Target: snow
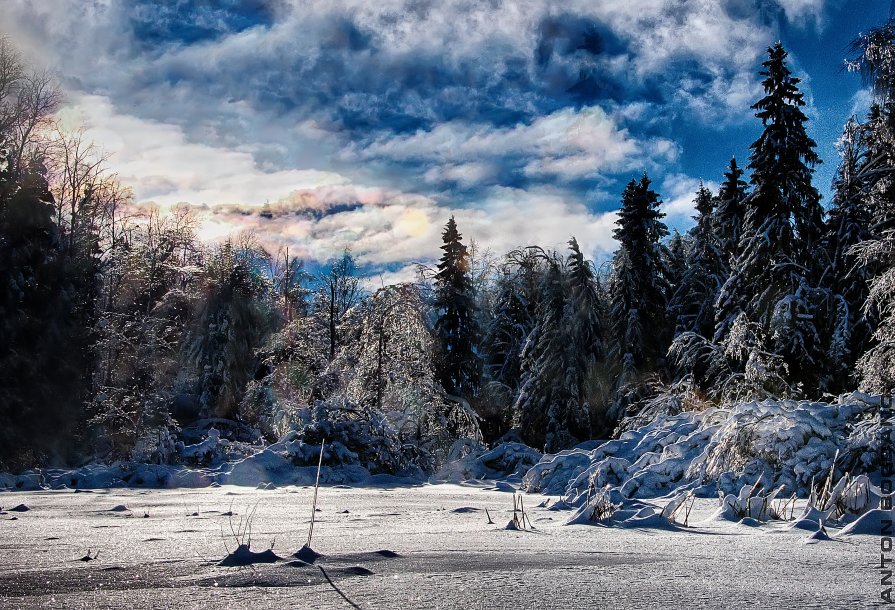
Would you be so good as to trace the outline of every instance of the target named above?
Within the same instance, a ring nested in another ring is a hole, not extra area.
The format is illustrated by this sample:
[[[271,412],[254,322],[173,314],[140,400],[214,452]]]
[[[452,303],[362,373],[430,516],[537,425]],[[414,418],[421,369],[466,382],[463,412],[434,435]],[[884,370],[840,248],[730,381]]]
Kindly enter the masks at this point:
[[[350,607],[332,585],[361,608],[523,608],[564,609],[604,603],[621,610],[675,606],[700,609],[805,608],[834,609],[872,606],[880,574],[870,566],[880,558],[878,536],[849,535],[849,545],[835,542],[801,543],[810,532],[781,529],[768,536],[770,524],[752,528],[726,521],[698,527],[657,528],[657,515],[629,518],[629,527],[599,527],[565,524],[567,512],[537,506],[535,498],[526,498],[526,512],[536,531],[508,531],[502,528],[512,517],[512,493],[449,484],[320,488],[313,548],[324,556],[310,566],[291,560],[291,553],[305,543],[313,488],[288,486],[266,491],[233,486],[199,489],[112,489],[80,494],[69,490],[0,493],[2,505],[28,504],[33,509],[12,522],[0,518],[0,537],[9,548],[0,577],[0,607],[119,608],[124,598],[130,607],[335,608]],[[230,534],[228,510],[234,522],[257,506],[250,550],[261,553],[269,549],[283,561],[231,568],[216,565],[237,547]],[[697,498],[690,522],[703,521],[717,506],[717,499]],[[144,519],[107,511],[117,504],[126,505]],[[89,549],[95,560],[80,562]],[[463,506],[481,511],[454,512]],[[659,506],[661,501],[636,501]],[[489,525],[484,508],[493,516]]]
[[[874,400],[864,395],[853,394],[841,397],[838,403],[822,403],[803,401],[774,401],[748,402],[725,409],[717,408],[683,412],[675,415],[659,414],[651,423],[623,433],[619,439],[607,442],[590,451],[575,449],[545,456],[524,477],[522,487],[527,491],[562,496],[569,503],[578,507],[593,490],[607,486],[616,487],[625,498],[653,498],[692,489],[702,496],[736,494],[760,481],[764,490],[773,490],[783,498],[795,494],[806,498],[813,480],[824,481],[838,454],[837,472],[859,473],[871,469],[876,453],[878,418],[874,416]],[[766,503],[770,504],[775,498],[767,496]]]
[[[500,444],[490,450],[480,443],[468,441],[457,441],[450,451],[448,461],[437,473],[430,478],[430,482],[460,482],[474,480],[506,478],[520,479],[531,467],[538,463],[542,455],[539,451],[518,442],[508,442]]]
[[[852,523],[843,528],[839,534],[841,536],[852,536],[862,534],[878,537],[885,531],[891,533],[894,514],[892,510],[873,509],[865,513]]]

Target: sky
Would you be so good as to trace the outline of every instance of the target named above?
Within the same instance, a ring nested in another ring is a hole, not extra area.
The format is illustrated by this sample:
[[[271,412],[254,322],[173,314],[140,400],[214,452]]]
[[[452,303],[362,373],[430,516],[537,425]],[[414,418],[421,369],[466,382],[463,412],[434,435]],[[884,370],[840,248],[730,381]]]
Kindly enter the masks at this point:
[[[573,234],[594,260],[605,260],[615,248],[612,232],[623,186],[646,171],[663,200],[669,226],[685,231],[692,223],[694,193],[701,180],[715,191],[731,156],[744,164],[761,127],[749,106],[762,96],[759,72],[767,47],[779,39],[790,52],[790,67],[802,81],[810,132],[823,160],[814,182],[827,200],[837,161],[835,142],[848,116],[866,112],[870,99],[858,76],[842,70],[851,39],[888,18],[891,0],[375,0],[39,0],[4,0],[0,31],[11,37],[32,64],[55,71],[67,99],[61,116],[68,127],[83,126],[138,202],[168,208],[182,201],[198,208],[202,237],[211,240],[249,229],[271,250],[282,247],[316,265],[350,248],[365,271],[386,283],[412,278],[414,263],[436,259],[444,223],[453,214],[464,237],[497,254],[528,244],[562,248]]]

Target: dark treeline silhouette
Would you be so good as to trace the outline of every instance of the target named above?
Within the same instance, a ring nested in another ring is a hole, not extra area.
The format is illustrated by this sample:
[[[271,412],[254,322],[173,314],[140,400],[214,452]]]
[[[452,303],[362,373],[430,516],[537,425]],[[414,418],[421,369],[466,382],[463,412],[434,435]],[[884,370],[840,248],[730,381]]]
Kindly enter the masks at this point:
[[[347,251],[312,275],[286,250],[269,253],[248,233],[211,245],[197,239],[197,220],[187,206],[165,213],[137,206],[80,133],[65,133],[53,123],[60,96],[48,76],[30,71],[5,40],[0,47],[0,463],[10,469],[87,460],[182,461],[178,448],[214,425],[235,443],[271,442],[293,429],[311,438],[334,437],[393,473],[412,464],[425,470],[463,450],[461,441],[519,440],[550,452],[612,434],[623,417],[661,408],[664,412],[769,397],[818,398],[857,389],[879,393],[895,386],[895,20],[855,40],[850,67],[862,72],[875,97],[868,117],[848,119],[839,145],[841,158],[827,212],[811,179],[819,157],[805,127],[804,100],[780,43],[770,48],[761,70],[765,95],[752,106],[763,130],[748,152],[747,175],[735,159],[728,161],[718,194],[703,186],[694,194],[695,224],[686,234],[669,235],[658,194],[646,174],[626,184],[614,234],[619,246],[609,265],[596,268],[572,237],[563,253],[530,245],[498,258],[465,243],[453,217],[445,227],[438,269],[414,282],[365,292],[352,254]]]

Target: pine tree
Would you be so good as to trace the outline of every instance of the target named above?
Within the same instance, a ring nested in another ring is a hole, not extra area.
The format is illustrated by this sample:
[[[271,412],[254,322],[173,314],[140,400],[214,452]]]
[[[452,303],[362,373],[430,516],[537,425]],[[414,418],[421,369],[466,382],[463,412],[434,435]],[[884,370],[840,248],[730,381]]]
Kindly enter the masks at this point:
[[[833,204],[829,211],[824,240],[828,264],[823,276],[823,285],[830,290],[843,312],[839,319],[844,323],[834,333],[825,364],[830,371],[837,389],[844,390],[849,386],[849,378],[856,359],[864,350],[873,328],[862,310],[868,296],[869,268],[860,263],[854,250],[855,246],[872,237],[870,211],[864,201],[865,185],[860,176],[860,167],[865,162],[867,151],[864,139],[865,129],[853,119],[849,119],[838,144],[841,160],[833,185]]]
[[[85,330],[71,312],[79,308],[77,284],[66,276],[67,267],[58,226],[54,221],[54,202],[42,163],[33,159],[16,177],[0,162],[0,287],[0,375],[0,467],[15,469],[35,466],[66,458],[73,451],[76,429],[83,407],[87,350],[83,342]]]
[[[669,301],[677,290],[687,270],[687,262],[692,245],[692,241],[691,236],[682,234],[675,228],[672,235],[667,241],[667,246],[663,253],[665,261],[665,268],[667,269],[668,291],[668,295]]]
[[[728,170],[724,175],[726,179],[721,186],[714,215],[714,228],[718,241],[718,246],[722,255],[722,259],[728,273],[739,253],[739,247],[745,216],[745,207],[744,202],[747,192],[747,183],[742,180],[743,170],[737,166],[736,158],[732,158]]]
[[[535,325],[539,298],[539,279],[541,271],[537,254],[531,248],[510,252],[496,283],[494,303],[482,341],[485,364],[488,380],[505,386],[513,396],[518,389],[521,375],[521,352],[527,337]]]
[[[874,102],[865,125],[864,139],[867,147],[866,156],[857,173],[863,182],[866,193],[866,204],[871,210],[873,231],[877,236],[895,227],[895,19],[889,19],[884,25],[872,29],[852,42],[851,49],[858,55],[846,63],[851,70],[861,72],[866,84],[870,85],[874,95]]]
[[[875,101],[864,127],[865,157],[858,167],[857,178],[863,191],[863,201],[871,218],[871,238],[852,248],[861,263],[873,277],[864,311],[869,318],[878,318],[878,323],[873,331],[871,346],[859,359],[857,367],[861,390],[877,392],[889,392],[895,389],[895,298],[895,194],[895,20],[890,19],[887,23],[858,38],[851,47],[859,56],[850,62],[850,68],[861,71],[874,93]]]
[[[438,316],[435,329],[440,345],[437,372],[439,380],[449,394],[462,397],[473,397],[479,388],[481,365],[476,349],[478,342],[478,329],[476,323],[476,309],[469,269],[468,253],[452,215],[443,232],[442,254],[435,279],[435,297],[434,306]]]
[[[811,183],[813,167],[819,160],[814,150],[815,144],[805,130],[804,100],[785,62],[787,53],[778,42],[769,52],[769,58],[763,65],[765,97],[752,106],[765,129],[753,145],[750,161],[752,191],[746,201],[747,211],[737,259],[716,303],[717,321],[715,339],[723,342],[730,337],[733,321],[743,314],[760,329],[755,335],[768,338],[767,352],[781,355],[790,367],[790,372],[808,387],[814,387],[825,349],[819,326],[830,313],[829,296],[814,288],[813,282],[819,274],[819,243],[823,228],[819,194]]]
[[[702,184],[697,193],[695,204],[698,215],[695,217],[696,225],[690,232],[691,245],[682,278],[670,302],[669,309],[674,327],[674,336],[687,332],[693,332],[705,337],[710,336],[714,328],[714,303],[721,285],[725,277],[723,261],[713,223],[715,200],[711,192]]]
[[[749,201],[745,230],[747,234],[763,233],[768,228],[777,232],[768,236],[780,241],[779,250],[799,262],[809,260],[823,231],[823,220],[819,194],[812,184],[813,167],[821,161],[815,151],[816,143],[808,136],[805,126],[807,118],[800,108],[806,104],[798,87],[800,79],[793,77],[786,63],[787,53],[779,42],[769,49],[769,59],[762,64],[766,69],[760,73],[767,78],[762,83],[767,95],[752,106],[764,127],[762,134],[750,147],[752,151],[749,166],[753,191]],[[783,225],[791,220],[794,224],[798,240]]]
[[[584,258],[574,237],[569,243],[571,252],[567,262],[555,253],[540,252],[545,264],[536,326],[529,335],[522,353],[522,383],[514,408],[519,426],[525,440],[534,446],[543,446],[546,452],[555,452],[567,448],[590,436],[590,408],[588,382],[602,354],[602,333],[598,298],[599,288],[590,265]]]
[[[660,220],[665,216],[659,209],[659,195],[650,188],[650,179],[645,175],[638,181],[632,180],[625,189],[614,235],[620,244],[613,260],[613,273],[609,287],[612,334],[611,353],[622,368],[622,379],[630,381],[639,375],[651,373],[661,366],[661,359],[667,348],[667,321],[666,317],[669,287],[665,250],[660,240],[668,234],[667,226]]]
[[[565,403],[567,397],[562,395],[564,372],[565,345],[562,331],[567,299],[564,263],[557,254],[535,249],[543,262],[538,291],[540,296],[536,313],[537,322],[527,337],[521,353],[521,385],[513,407],[515,423],[526,442],[532,446],[541,447],[545,445],[550,409],[555,403]]]
[[[603,367],[605,354],[603,320],[603,305],[600,286],[591,263],[585,259],[574,236],[569,242],[570,253],[568,259],[568,297],[566,301],[565,322],[566,369],[565,380],[569,395],[562,417],[551,422],[559,434],[567,429],[572,437],[587,438],[591,432],[591,413],[598,405],[592,403],[599,397],[593,395],[592,386],[599,369]],[[612,431],[604,429],[600,433],[606,434]],[[606,426],[606,422],[593,422]]]

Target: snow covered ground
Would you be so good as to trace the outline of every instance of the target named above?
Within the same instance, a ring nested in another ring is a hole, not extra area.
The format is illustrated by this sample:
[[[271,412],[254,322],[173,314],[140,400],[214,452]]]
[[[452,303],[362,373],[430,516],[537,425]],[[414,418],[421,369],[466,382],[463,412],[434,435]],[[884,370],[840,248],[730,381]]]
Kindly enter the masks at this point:
[[[879,538],[873,535],[840,536],[830,528],[831,540],[808,543],[809,532],[775,522],[755,527],[708,518],[719,507],[716,498],[697,499],[687,529],[638,529],[564,524],[574,512],[535,506],[547,497],[533,494],[523,497],[534,532],[504,529],[512,518],[513,498],[506,483],[471,485],[444,484],[407,486],[321,487],[313,547],[326,556],[313,566],[287,562],[306,540],[312,488],[287,486],[266,490],[230,486],[174,490],[115,489],[80,492],[69,490],[0,493],[0,607],[100,608],[104,607],[367,608],[817,608],[874,608],[879,594]],[[253,507],[252,549],[260,552],[272,546],[283,561],[229,569],[215,564],[235,547],[227,512],[232,510],[234,528]],[[10,511],[21,503],[30,509],[22,512]],[[82,562],[89,549],[95,560]]]

